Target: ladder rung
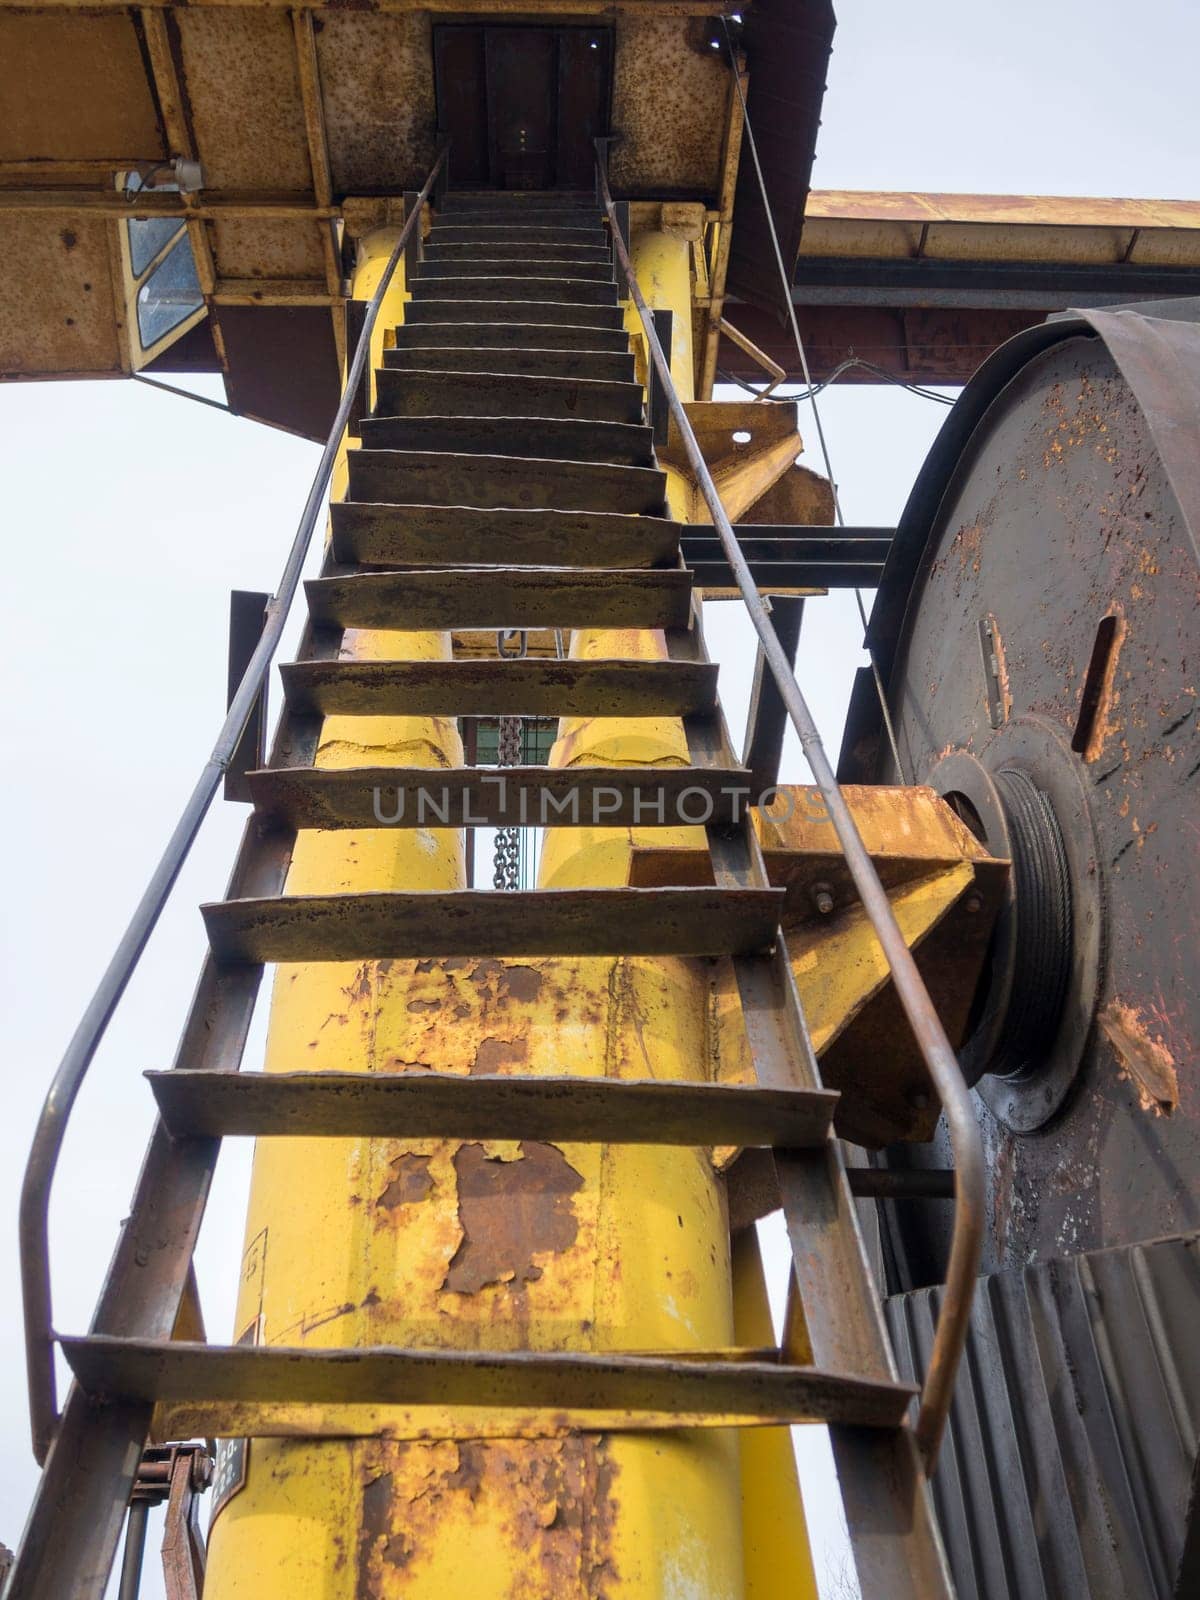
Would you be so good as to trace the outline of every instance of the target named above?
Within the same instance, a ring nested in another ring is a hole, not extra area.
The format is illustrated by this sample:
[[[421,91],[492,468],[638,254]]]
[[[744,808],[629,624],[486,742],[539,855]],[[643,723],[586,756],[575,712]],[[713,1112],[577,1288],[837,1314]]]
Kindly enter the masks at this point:
[[[377,502],[390,500],[472,506],[479,509],[563,507],[630,514],[657,514],[664,506],[666,474],[658,469],[561,460],[443,452],[359,449],[348,452],[350,498]]]
[[[333,555],[338,562],[411,566],[483,565],[499,561],[513,565],[612,568],[645,568],[669,565],[677,559],[681,525],[665,519],[579,511],[507,509],[484,511],[467,508],[342,501],[332,503]]]
[[[577,334],[593,330],[563,327],[571,340],[485,349],[442,333],[454,323],[434,323],[438,341],[433,347],[413,339],[384,352],[384,363],[374,375],[381,410],[423,416],[431,411],[457,411],[461,396],[462,416],[470,416],[470,406],[484,403],[470,400],[472,386],[488,398],[488,414],[494,414],[494,398],[512,388],[513,399],[533,409],[534,399],[539,416],[567,416],[586,402],[594,412],[616,399],[631,410],[619,410],[618,421],[638,422],[643,414],[642,386],[634,381],[634,361],[627,342],[618,350],[595,347]],[[496,323],[497,341],[512,323]],[[597,389],[586,389],[583,384],[597,384]]]
[[[539,299],[491,300],[465,293],[458,299],[436,297],[409,301],[405,308],[406,323],[485,322],[525,322],[566,324],[608,329],[624,328],[624,308],[619,305],[602,305],[557,301],[542,282],[543,297]]]
[[[437,716],[506,715],[553,716],[680,716],[711,710],[715,704],[717,667],[709,663],[612,659],[550,660],[529,657],[515,660],[387,661],[299,661],[280,667],[288,702],[296,713]]]
[[[534,891],[369,892],[326,895],[289,895],[208,903],[202,908],[214,957],[223,964],[469,956],[579,956],[666,955],[715,957],[770,949],[775,940],[785,894],[783,889],[721,889],[688,887],[661,889],[573,889]]]
[[[310,580],[305,584],[310,615],[316,623],[347,628],[384,629],[588,628],[597,627],[661,629],[687,627],[692,584],[690,574],[682,569],[655,571],[468,568],[400,573],[370,573]]]
[[[173,1070],[146,1073],[167,1129],[175,1138],[236,1136],[422,1138],[706,1146],[815,1148],[827,1138],[838,1096],[835,1092],[677,1081],[568,1077],[475,1076],[415,1071],[396,1074],[312,1072],[260,1073]]]
[[[473,348],[481,352],[480,362],[486,366],[487,360],[482,351],[503,349],[511,351],[552,349],[630,354],[629,336],[626,330],[524,322],[488,322],[467,324],[457,321],[402,324],[395,332],[395,349]],[[385,368],[389,351],[384,351]]]
[[[552,253],[532,254],[525,258],[509,255],[492,258],[484,248],[469,255],[459,252],[448,258],[426,254],[412,279],[412,288],[445,278],[472,279],[480,277],[507,279],[510,274],[519,281],[527,283],[536,280],[595,282],[611,285],[615,283],[611,259],[605,259],[603,251],[596,252],[599,259],[557,258]]]
[[[456,415],[377,415],[360,423],[360,439],[366,449],[486,454],[550,460],[599,462],[603,464],[645,467],[654,465],[652,430],[643,424],[586,416],[525,416],[503,407],[494,416],[469,412]]]
[[[401,767],[341,768],[290,767],[258,771],[247,775],[251,796],[260,813],[296,829],[462,826],[561,826],[679,827],[703,820],[718,823],[737,821],[750,801],[750,774],[743,768],[516,766],[509,768],[469,768],[440,769]]]
[[[887,1429],[901,1425],[915,1390],[911,1385],[875,1381],[772,1361],[746,1359],[743,1352],[690,1352],[648,1355],[537,1352],[203,1345],[179,1341],[142,1341],[95,1335],[61,1340],[62,1349],[80,1385],[95,1397],[198,1406],[250,1402],[264,1407],[311,1404],[330,1405],[469,1406],[636,1413],[646,1428],[653,1413],[665,1419],[656,1426],[729,1425],[732,1419],[763,1423],[818,1421]],[[271,1433],[267,1414],[254,1434]]]

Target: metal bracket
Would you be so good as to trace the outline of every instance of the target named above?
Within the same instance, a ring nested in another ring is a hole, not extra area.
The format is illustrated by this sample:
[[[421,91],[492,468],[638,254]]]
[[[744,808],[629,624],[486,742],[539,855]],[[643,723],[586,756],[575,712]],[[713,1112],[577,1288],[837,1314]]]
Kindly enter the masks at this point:
[[[205,1549],[198,1516],[198,1498],[211,1484],[213,1463],[209,1448],[198,1444],[175,1444],[144,1449],[131,1494],[118,1600],[137,1600],[140,1588],[149,1510],[167,1501],[162,1550],[166,1600],[201,1600],[204,1585]]]
[[[743,752],[743,765],[751,771],[752,794],[756,800],[777,784],[784,737],[788,722],[787,709],[760,644],[757,656]],[[773,596],[769,603],[775,632],[787,656],[789,664],[794,668],[804,609],[804,598],[793,596]]]
[[[233,590],[230,597],[230,613],[227,690],[227,709],[232,702],[262,636],[270,594]],[[264,678],[261,690],[251,710],[224,775],[223,794],[226,801],[250,802],[252,798],[246,778],[247,772],[263,765],[265,760],[268,680]]]
[[[670,427],[670,409],[665,387],[657,367],[648,358],[649,374],[648,397],[648,421],[652,428],[654,446],[661,448],[667,444]],[[669,355],[672,349],[674,312],[669,309],[654,309],[652,313],[656,333],[663,349]]]

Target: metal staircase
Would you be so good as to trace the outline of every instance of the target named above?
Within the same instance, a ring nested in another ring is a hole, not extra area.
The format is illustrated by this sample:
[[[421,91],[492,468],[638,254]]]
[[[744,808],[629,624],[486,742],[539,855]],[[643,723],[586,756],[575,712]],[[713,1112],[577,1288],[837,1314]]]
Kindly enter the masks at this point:
[[[282,1401],[580,1407],[611,1427],[664,1428],[820,1419],[829,1422],[863,1594],[871,1600],[950,1594],[909,1409],[915,1391],[897,1380],[832,1120],[837,1096],[823,1089],[778,926],[783,891],[770,887],[752,827],[731,792],[751,778],[730,747],[678,526],[664,516],[664,483],[634,368],[610,226],[593,196],[454,195],[444,199],[410,279],[412,300],[376,378],[376,404],[349,459],[349,494],[332,508],[332,539],[320,577],[307,585],[309,622],[298,660],[283,669],[286,701],[268,766],[248,778],[254,805],[225,900],[203,908],[211,946],[172,1070],[148,1075],[160,1117],[90,1333],[58,1340],[75,1378],[60,1420],[54,1420],[48,1291],[31,1318],[31,1377],[45,1473],[6,1600],[102,1595],[155,1403],[186,1401],[200,1432],[216,1432],[224,1402],[249,1404],[265,1429]],[[782,1350],[643,1355],[218,1346],[196,1333],[190,1262],[221,1137],[301,1134],[737,1145],[772,1149],[795,1260],[794,1313]],[[516,954],[732,957],[757,1078],[756,1085],[321,1073],[238,1073],[264,964],[282,961]],[[426,768],[321,769],[312,763],[326,714],[683,717],[689,768],[508,768],[503,787],[468,767],[436,775],[449,798],[443,825],[556,825],[569,787],[585,811],[594,790],[617,791],[605,824],[681,824],[684,791],[709,795],[714,888],[284,895],[294,831],[374,826],[373,791],[405,800],[397,826],[415,826]],[[343,629],[640,628],[666,630],[666,660],[339,661],[337,646]]]

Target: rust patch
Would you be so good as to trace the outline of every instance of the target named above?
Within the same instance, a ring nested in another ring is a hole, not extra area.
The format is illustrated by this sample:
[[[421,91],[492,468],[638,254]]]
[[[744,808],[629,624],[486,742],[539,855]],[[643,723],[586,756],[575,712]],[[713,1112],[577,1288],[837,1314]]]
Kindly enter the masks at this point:
[[[392,1177],[375,1203],[387,1209],[394,1209],[402,1205],[419,1203],[428,1197],[435,1185],[429,1168],[432,1157],[407,1153],[394,1158],[390,1165]]]
[[[373,1596],[393,1593],[396,1571],[408,1573],[435,1561],[446,1548],[485,1539],[494,1551],[498,1570],[510,1565],[529,1575],[519,1594],[576,1595],[582,1600],[603,1600],[619,1579],[612,1549],[618,1502],[615,1489],[618,1473],[605,1439],[573,1434],[561,1439],[465,1441],[378,1441],[366,1445],[358,1546],[358,1594]]]
[[[583,1187],[584,1179],[555,1146],[522,1141],[518,1160],[508,1161],[488,1156],[480,1144],[464,1144],[453,1156],[458,1188],[458,1215],[463,1237],[449,1264],[442,1288],[448,1292],[473,1294],[490,1284],[520,1285],[541,1279],[542,1269],[534,1257],[559,1253],[571,1247],[577,1237],[578,1223],[571,1197]]]
[[[1122,1066],[1135,1084],[1143,1109],[1170,1116],[1179,1102],[1178,1080],[1173,1058],[1160,1037],[1152,1038],[1135,1009],[1114,1000],[1099,1014],[1100,1027],[1116,1051]]]
[[[470,1068],[471,1075],[495,1075],[503,1073],[506,1069],[524,1066],[528,1058],[528,1039],[507,1040],[489,1037],[480,1041]]]

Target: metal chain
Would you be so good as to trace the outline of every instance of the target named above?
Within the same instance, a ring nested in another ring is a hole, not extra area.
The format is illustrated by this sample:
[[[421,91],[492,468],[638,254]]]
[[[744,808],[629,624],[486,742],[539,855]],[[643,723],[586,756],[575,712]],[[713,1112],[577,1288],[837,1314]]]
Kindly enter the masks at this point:
[[[496,890],[517,890],[520,886],[520,866],[521,848],[520,831],[516,826],[497,829],[495,840],[493,885]],[[502,716],[498,720],[498,765],[503,768],[519,765],[522,758],[523,736],[523,718]],[[527,633],[516,630],[504,630],[497,634],[497,650],[502,659],[522,659],[527,651]]]

